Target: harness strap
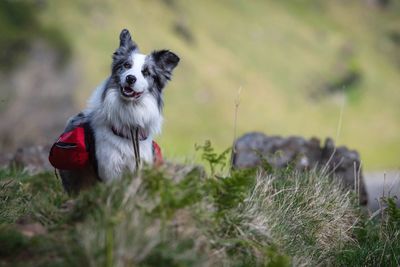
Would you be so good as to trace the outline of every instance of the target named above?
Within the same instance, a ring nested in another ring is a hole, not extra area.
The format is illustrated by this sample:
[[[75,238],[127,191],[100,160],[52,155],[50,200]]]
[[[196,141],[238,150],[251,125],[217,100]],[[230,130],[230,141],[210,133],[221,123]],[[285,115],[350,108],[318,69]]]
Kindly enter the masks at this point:
[[[140,156],[139,139],[139,129],[138,127],[134,127],[130,132],[131,134],[131,138],[134,151],[135,156],[136,170],[137,172],[139,169],[141,164],[140,160]]]
[[[59,176],[56,168],[54,168],[54,173],[57,179],[61,181],[60,177]]]
[[[85,139],[87,142],[87,146],[91,163],[94,169],[97,180],[102,181],[100,176],[99,175],[97,158],[96,157],[96,145],[94,132],[89,122],[85,122],[83,125],[85,129]]]

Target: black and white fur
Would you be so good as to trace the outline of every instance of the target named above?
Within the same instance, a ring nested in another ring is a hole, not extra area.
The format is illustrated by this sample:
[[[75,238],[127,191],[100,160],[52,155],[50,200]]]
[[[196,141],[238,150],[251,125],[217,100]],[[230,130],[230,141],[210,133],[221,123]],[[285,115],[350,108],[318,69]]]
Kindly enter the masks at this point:
[[[148,55],[141,54],[136,43],[132,39],[128,30],[124,29],[120,34],[120,44],[118,49],[114,52],[113,57],[111,76],[98,86],[92,95],[85,110],[76,116],[71,118],[67,124],[66,131],[87,120],[94,134],[95,152],[97,166],[89,166],[86,170],[60,172],[65,189],[71,192],[78,191],[82,188],[95,182],[96,178],[106,182],[120,178],[126,172],[134,172],[136,167],[132,142],[129,138],[131,129],[138,126],[143,140],[139,142],[141,161],[151,165],[153,161],[152,141],[154,136],[161,133],[163,118],[162,112],[163,108],[163,90],[166,84],[171,78],[173,69],[177,66],[179,59],[177,55],[167,50],[155,51]]]

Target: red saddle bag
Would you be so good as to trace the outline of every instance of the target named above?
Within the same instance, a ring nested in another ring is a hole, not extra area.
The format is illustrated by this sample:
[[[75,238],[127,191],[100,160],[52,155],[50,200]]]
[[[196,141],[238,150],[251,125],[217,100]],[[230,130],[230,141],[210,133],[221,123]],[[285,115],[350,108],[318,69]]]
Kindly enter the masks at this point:
[[[70,131],[63,133],[53,145],[50,151],[49,160],[53,167],[57,169],[66,170],[73,170],[80,169],[86,167],[89,163],[90,155],[90,151],[88,142],[87,138],[88,134],[86,128],[85,130],[85,125],[79,125]]]

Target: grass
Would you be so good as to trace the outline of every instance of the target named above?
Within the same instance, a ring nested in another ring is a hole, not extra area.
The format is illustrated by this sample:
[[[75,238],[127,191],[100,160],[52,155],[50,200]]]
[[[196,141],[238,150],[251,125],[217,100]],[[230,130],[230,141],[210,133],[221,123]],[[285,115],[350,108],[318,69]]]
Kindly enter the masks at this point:
[[[1,181],[0,220],[0,224],[8,223],[15,223],[17,219],[23,216],[31,216],[37,221],[46,226],[54,225],[54,221],[62,220],[61,219],[59,208],[66,200],[67,196],[62,192],[62,188],[58,180],[55,179],[52,174],[41,174],[31,177],[25,173],[17,170],[2,170],[0,173]]]
[[[294,134],[309,137],[316,135],[321,138],[336,136],[337,123],[342,106],[341,92],[314,102],[308,97],[323,84],[335,84],[341,70],[356,67],[362,79],[345,97],[344,120],[337,143],[349,145],[361,153],[366,170],[399,167],[397,152],[400,148],[398,135],[400,131],[398,102],[400,98],[397,86],[400,82],[397,65],[393,61],[397,53],[387,34],[396,29],[399,22],[399,4],[394,0],[392,8],[385,11],[370,8],[362,1],[273,1],[254,1],[250,4],[243,0],[221,1],[160,1],[118,2],[105,0],[94,3],[76,0],[71,1],[49,1],[41,14],[41,22],[61,29],[72,46],[74,63],[81,68],[82,76],[78,86],[75,90],[77,109],[83,107],[91,91],[109,74],[110,58],[118,43],[117,38],[120,30],[125,27],[133,30],[133,35],[144,53],[159,48],[168,48],[179,54],[182,59],[171,83],[166,89],[165,126],[160,142],[169,157],[195,157],[192,144],[211,138],[219,149],[230,146],[233,123],[232,115],[236,90],[242,87],[241,106],[237,122],[238,135],[249,131],[258,130],[271,134],[287,135]],[[194,42],[187,42],[175,33],[175,25],[182,21],[194,37]]]
[[[293,257],[293,265],[298,266],[305,266],[324,265],[334,262],[331,258],[343,245],[356,242],[352,236],[352,229],[357,220],[357,216],[352,208],[351,199],[341,187],[336,185],[330,179],[314,171],[306,174],[287,172],[267,177],[259,177],[255,188],[248,203],[243,209],[244,214],[253,222],[253,227],[261,231],[266,228],[270,236],[284,247],[286,252]]]
[[[357,204],[356,197],[332,179],[316,170],[303,173],[295,172],[291,168],[273,172],[266,162],[261,170],[232,170],[230,176],[224,171],[223,164],[227,160],[226,153],[218,154],[208,144],[199,147],[204,158],[212,167],[213,172],[205,172],[202,166],[168,164],[159,169],[145,169],[134,178],[127,176],[120,181],[98,185],[74,198],[69,197],[61,190],[60,183],[51,173],[32,176],[14,170],[2,170],[0,177],[1,192],[0,207],[0,266],[236,266],[398,266],[400,251],[400,209],[396,207],[393,199],[387,199],[381,213],[371,219]],[[43,234],[35,233],[29,238],[21,229],[37,222],[47,230]]]
[[[339,265],[346,266],[399,266],[400,260],[399,254],[400,250],[400,218],[399,214],[400,210],[396,205],[395,198],[382,199],[382,203],[384,206],[384,211],[378,214],[380,218],[369,217],[369,218],[363,217],[360,222],[354,230],[354,235],[357,237],[358,243],[351,246],[347,246],[338,254],[337,259]]]

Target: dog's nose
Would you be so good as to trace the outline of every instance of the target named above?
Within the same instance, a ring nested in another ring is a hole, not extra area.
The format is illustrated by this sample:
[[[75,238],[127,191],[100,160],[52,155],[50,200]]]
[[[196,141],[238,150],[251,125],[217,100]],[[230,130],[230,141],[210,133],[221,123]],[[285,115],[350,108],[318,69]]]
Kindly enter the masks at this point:
[[[135,83],[137,79],[136,77],[132,75],[128,75],[126,78],[126,82],[130,85],[134,84]]]

